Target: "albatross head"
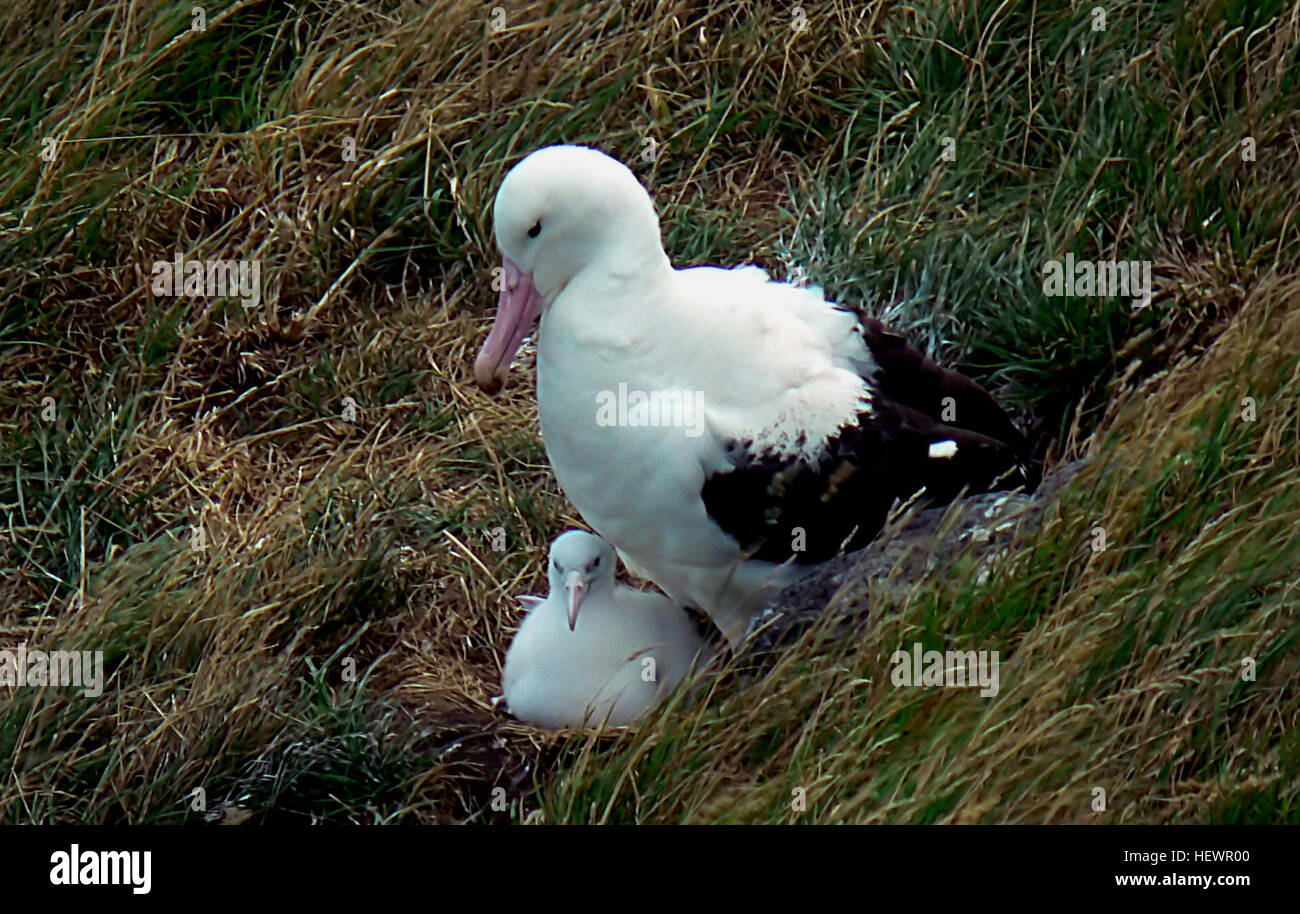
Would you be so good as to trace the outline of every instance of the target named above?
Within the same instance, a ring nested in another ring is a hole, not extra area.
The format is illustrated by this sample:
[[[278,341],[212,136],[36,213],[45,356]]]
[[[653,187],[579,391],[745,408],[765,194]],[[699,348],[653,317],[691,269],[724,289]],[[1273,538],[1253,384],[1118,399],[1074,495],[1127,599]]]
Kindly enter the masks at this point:
[[[566,605],[568,626],[571,631],[575,629],[577,616],[581,603],[588,594],[600,596],[612,591],[614,587],[615,556],[613,548],[602,538],[584,531],[570,529],[553,542],[550,552],[549,581],[552,595],[563,592]]]
[[[500,387],[513,357],[539,317],[576,275],[596,264],[615,270],[632,268],[633,252],[652,250],[663,257],[658,220],[649,196],[627,166],[592,148],[560,145],[535,150],[510,170],[497,193],[494,210],[495,233],[502,260],[501,287],[497,314],[487,339],[475,360],[474,372],[478,386],[491,393]]]

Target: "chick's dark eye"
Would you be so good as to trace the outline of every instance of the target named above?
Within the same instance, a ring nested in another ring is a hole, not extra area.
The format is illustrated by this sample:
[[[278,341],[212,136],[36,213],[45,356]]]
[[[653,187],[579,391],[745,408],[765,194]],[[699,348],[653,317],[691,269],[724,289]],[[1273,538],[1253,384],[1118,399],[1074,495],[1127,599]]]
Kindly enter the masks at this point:
[[[539,219],[527,232],[528,237],[535,238],[540,234],[542,227],[541,222]]]

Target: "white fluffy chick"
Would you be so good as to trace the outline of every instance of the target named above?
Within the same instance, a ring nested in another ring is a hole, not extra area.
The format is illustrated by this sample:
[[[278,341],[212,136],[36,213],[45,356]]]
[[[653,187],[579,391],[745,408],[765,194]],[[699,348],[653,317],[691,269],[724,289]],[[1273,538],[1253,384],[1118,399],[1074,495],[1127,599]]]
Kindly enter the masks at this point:
[[[530,596],[520,598],[530,608],[506,655],[502,686],[509,711],[520,719],[545,728],[628,725],[668,694],[693,667],[707,658],[705,643],[687,612],[663,595],[638,590],[615,583],[615,551],[604,539],[585,531],[571,530],[560,535],[551,545],[549,567],[550,594],[544,599]]]

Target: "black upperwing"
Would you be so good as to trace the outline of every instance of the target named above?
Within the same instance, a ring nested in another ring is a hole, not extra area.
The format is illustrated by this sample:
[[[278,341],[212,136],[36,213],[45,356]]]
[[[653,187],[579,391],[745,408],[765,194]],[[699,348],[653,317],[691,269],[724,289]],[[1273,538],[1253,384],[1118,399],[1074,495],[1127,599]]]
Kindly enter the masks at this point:
[[[1027,455],[1027,444],[1023,436],[995,400],[976,382],[940,365],[909,345],[902,336],[890,330],[877,320],[864,317],[860,322],[863,338],[879,369],[868,381],[886,398],[920,412],[935,421],[977,433],[1005,444],[1023,458]]]
[[[862,332],[879,369],[867,379],[873,388],[872,409],[860,413],[820,447],[818,460],[808,461],[770,452],[754,452],[751,442],[732,442],[727,450],[733,469],[708,477],[701,493],[709,515],[753,557],[774,562],[821,563],[841,550],[852,551],[866,545],[881,529],[895,500],[905,500],[924,486],[927,500],[941,505],[965,490],[973,492],[1026,484],[1025,439],[988,393],[972,381],[926,358],[877,321],[865,320]],[[950,424],[940,420],[946,415],[954,417]]]

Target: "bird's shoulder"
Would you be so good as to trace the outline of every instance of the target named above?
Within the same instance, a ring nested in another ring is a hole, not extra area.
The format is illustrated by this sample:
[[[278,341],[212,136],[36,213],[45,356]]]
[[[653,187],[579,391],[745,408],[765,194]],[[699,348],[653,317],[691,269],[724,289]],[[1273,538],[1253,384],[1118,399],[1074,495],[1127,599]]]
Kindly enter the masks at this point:
[[[763,268],[752,265],[734,267],[700,266],[677,270],[673,289],[686,311],[699,317],[702,322],[726,323],[730,329],[726,337],[768,338],[786,348],[802,344],[818,349],[853,346],[857,354],[865,351],[860,341],[853,342],[858,322],[857,317],[852,311],[827,300],[821,287],[814,285],[798,285],[773,279]]]

